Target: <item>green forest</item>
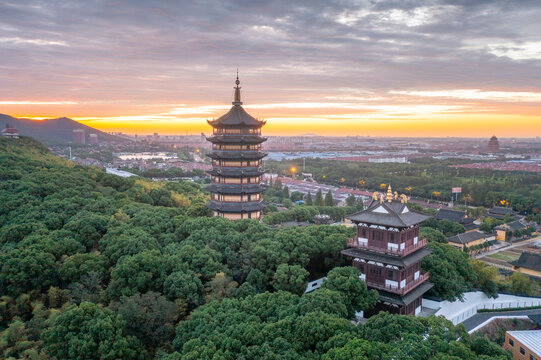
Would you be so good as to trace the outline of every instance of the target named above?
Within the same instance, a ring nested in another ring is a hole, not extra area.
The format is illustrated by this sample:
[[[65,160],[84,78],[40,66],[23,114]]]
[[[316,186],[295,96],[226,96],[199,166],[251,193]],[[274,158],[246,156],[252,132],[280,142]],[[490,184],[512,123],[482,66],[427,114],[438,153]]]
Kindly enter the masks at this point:
[[[204,205],[209,196],[197,184],[185,181],[155,182],[139,178],[120,178],[93,167],[84,167],[52,155],[46,147],[28,138],[0,140],[0,359],[309,359],[408,360],[511,359],[510,354],[484,337],[468,335],[463,326],[456,326],[442,318],[408,317],[381,313],[362,325],[352,322],[355,312],[375,306],[377,292],[368,289],[340,253],[355,230],[341,226],[317,225],[304,227],[272,228],[255,220],[231,221],[210,216]],[[437,229],[425,228],[433,252],[423,264],[435,285],[433,294],[448,299],[460,298],[463,292],[475,287],[491,289],[482,267],[470,262],[466,254],[445,244],[445,237]],[[320,289],[304,295],[307,282],[317,274],[328,274]]]

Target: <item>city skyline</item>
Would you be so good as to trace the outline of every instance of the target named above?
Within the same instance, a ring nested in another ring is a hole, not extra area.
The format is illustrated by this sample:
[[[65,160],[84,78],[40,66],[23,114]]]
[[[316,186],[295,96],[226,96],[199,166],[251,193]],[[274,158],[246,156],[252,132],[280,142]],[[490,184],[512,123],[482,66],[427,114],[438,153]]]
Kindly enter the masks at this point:
[[[236,67],[240,70],[245,107],[253,116],[267,120],[266,135],[296,135],[300,134],[423,137],[535,137],[541,135],[541,27],[537,20],[541,15],[541,6],[535,1],[511,3],[505,1],[357,2],[314,2],[308,6],[280,1],[264,2],[222,2],[208,1],[171,4],[166,2],[101,4],[72,1],[56,4],[34,2],[22,3],[6,1],[0,4],[0,49],[11,56],[1,58],[0,112],[17,117],[39,119],[65,116],[106,132],[178,134],[210,132],[206,120],[217,117],[231,106]]]

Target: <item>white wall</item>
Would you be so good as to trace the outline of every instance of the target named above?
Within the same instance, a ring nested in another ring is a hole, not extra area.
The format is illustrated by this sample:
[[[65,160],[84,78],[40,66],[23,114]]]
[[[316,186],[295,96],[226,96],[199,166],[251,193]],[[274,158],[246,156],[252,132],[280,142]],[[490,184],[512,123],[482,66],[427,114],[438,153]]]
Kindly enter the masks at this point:
[[[454,302],[444,301],[439,302],[426,299],[422,300],[423,306],[433,309],[437,309],[436,316],[441,315],[454,323],[455,325],[462,322],[476,314],[478,309],[498,309],[539,306],[541,305],[541,298],[529,297],[501,294],[496,299],[488,298],[482,291],[464,293],[464,301],[462,302],[459,300]]]

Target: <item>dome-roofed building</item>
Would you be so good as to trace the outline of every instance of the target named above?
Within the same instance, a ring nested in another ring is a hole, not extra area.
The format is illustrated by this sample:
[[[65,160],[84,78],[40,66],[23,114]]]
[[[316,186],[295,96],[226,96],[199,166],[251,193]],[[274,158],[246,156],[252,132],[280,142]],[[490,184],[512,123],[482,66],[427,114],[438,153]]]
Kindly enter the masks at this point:
[[[491,137],[488,143],[488,151],[493,152],[499,151],[500,148],[498,139],[495,135]]]
[[[212,143],[212,152],[208,155],[212,160],[212,169],[208,172],[211,176],[211,185],[207,188],[211,193],[211,200],[206,206],[212,210],[213,215],[231,219],[259,219],[266,204],[262,201],[262,192],[266,189],[262,182],[262,177],[265,171],[262,167],[262,160],[266,155],[261,149],[261,144],[267,139],[261,136],[261,128],[267,122],[256,119],[246,112],[242,106],[238,74],[237,75],[234,99],[232,108],[225,114],[219,118],[208,122],[213,128],[213,135],[206,139]]]

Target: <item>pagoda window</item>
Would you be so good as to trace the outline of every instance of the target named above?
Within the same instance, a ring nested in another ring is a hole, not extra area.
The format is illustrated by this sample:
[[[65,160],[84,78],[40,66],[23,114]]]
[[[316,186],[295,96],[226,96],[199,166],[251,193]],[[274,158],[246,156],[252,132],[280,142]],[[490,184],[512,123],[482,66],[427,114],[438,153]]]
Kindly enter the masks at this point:
[[[373,239],[376,241],[383,241],[384,239],[384,232],[376,230],[373,230]]]
[[[241,129],[225,129],[225,134],[241,134]]]

